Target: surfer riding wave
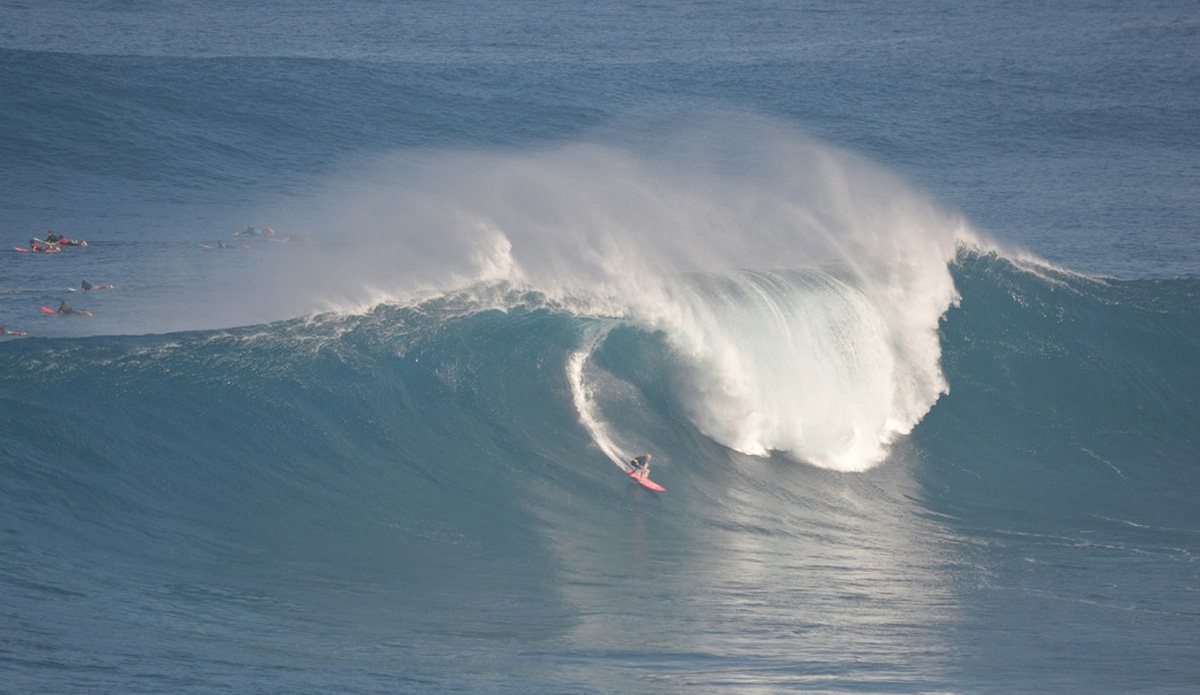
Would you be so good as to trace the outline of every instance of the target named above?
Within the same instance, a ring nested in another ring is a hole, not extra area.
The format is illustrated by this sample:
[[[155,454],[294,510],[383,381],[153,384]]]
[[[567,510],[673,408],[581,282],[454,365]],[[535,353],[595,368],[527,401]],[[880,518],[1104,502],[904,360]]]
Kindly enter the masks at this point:
[[[649,475],[650,467],[649,462],[652,458],[651,454],[647,453],[631,460],[630,465],[632,469],[632,473],[642,480],[646,480]]]

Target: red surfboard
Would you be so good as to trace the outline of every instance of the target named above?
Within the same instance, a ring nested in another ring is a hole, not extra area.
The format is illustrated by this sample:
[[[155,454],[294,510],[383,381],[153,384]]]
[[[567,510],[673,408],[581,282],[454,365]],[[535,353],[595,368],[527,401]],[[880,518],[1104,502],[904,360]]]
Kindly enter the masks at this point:
[[[651,490],[658,492],[664,492],[666,489],[659,485],[647,477],[640,477],[637,470],[633,471],[627,471],[631,478],[643,486]]]

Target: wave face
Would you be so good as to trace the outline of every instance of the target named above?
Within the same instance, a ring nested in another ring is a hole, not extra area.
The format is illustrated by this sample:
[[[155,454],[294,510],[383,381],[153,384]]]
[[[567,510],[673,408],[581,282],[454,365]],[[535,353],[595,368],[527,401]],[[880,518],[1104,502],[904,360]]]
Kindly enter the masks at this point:
[[[596,328],[583,352],[597,347],[609,327],[626,324],[661,336],[674,362],[669,371],[683,413],[700,431],[735,451],[755,455],[778,451],[826,468],[862,471],[882,461],[893,438],[909,432],[946,389],[939,362],[938,320],[958,297],[948,267],[959,244],[977,242],[965,224],[877,166],[767,119],[719,113],[623,135],[621,145],[598,139],[532,151],[437,153],[378,161],[370,170],[335,184],[293,216],[319,219],[326,240],[354,240],[324,248],[311,292],[330,308],[349,311],[378,302],[409,303],[413,297],[474,287],[482,302],[509,307],[505,292],[534,292],[542,305],[573,316],[612,319]],[[575,401],[585,423],[595,421],[605,398],[579,378],[589,356],[576,356]],[[615,462],[627,447],[596,428],[593,437]]]
[[[963,297],[962,305],[948,313],[943,325],[944,367],[952,387],[945,400],[932,411],[916,439],[948,459],[975,462],[938,473],[975,480],[964,484],[978,502],[1006,491],[1014,496],[999,501],[1000,510],[1024,509],[1043,518],[1108,508],[1107,516],[1171,517],[1193,528],[1196,517],[1177,504],[1194,489],[1198,445],[1193,426],[1200,411],[1200,376],[1195,368],[1200,349],[1200,283],[1196,280],[1131,280],[1093,279],[1013,262],[993,254],[964,256],[954,273]],[[996,477],[1006,483],[992,488],[985,482]],[[1012,484],[1027,476],[1031,485]]]
[[[1200,404],[1200,283],[1094,280],[1016,263],[994,254],[962,251],[947,271],[962,300],[940,316],[933,370],[920,358],[925,338],[906,344],[899,325],[859,276],[822,271],[691,273],[669,288],[676,309],[586,313],[568,297],[515,289],[506,282],[374,310],[223,331],[8,342],[0,356],[0,437],[5,657],[14,683],[34,689],[65,683],[108,689],[139,677],[146,688],[203,689],[222,676],[255,691],[281,679],[301,690],[375,691],[401,674],[410,690],[611,691],[634,672],[676,673],[646,691],[675,692],[690,677],[701,692],[723,690],[731,679],[773,690],[835,676],[840,688],[918,691],[994,682],[993,660],[1008,655],[1018,692],[1055,677],[1023,642],[1029,633],[1018,608],[1035,596],[1049,620],[1034,639],[1045,648],[1080,638],[1071,625],[1089,624],[1087,642],[1099,662],[1120,664],[1122,654],[1183,683],[1196,651],[1190,593],[1195,574]],[[654,477],[669,490],[658,498],[633,488],[609,463],[645,450],[655,453]],[[1115,667],[1070,674],[1066,685],[1109,689],[1138,677]],[[855,654],[857,667],[842,668],[837,654]]]

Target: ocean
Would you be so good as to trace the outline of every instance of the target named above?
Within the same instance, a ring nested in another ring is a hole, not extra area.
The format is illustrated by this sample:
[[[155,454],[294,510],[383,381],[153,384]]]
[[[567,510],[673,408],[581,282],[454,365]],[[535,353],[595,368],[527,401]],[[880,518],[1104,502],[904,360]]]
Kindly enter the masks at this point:
[[[0,0],[0,322],[13,334],[0,339],[0,693],[43,693],[1193,693],[1200,690],[1200,24],[1195,3],[705,2],[174,2]],[[13,251],[50,231],[89,243],[50,254]],[[662,494],[636,486],[622,466],[645,452]],[[49,314],[65,300],[93,316]]]

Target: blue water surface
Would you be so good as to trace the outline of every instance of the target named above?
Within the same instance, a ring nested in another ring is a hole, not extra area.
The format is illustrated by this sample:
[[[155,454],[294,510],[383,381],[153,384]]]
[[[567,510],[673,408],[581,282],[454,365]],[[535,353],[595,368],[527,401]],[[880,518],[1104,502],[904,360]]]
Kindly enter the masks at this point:
[[[31,336],[0,339],[0,689],[14,692],[681,693],[811,692],[1192,693],[1200,686],[1200,436],[1200,18],[1194,3],[712,2],[124,2],[0,2],[0,323]],[[827,417],[808,415],[788,439],[837,443],[841,416],[887,410],[855,368],[921,361],[946,382],[909,426],[888,431],[884,459],[849,473],[783,446],[753,453],[714,424],[712,412],[754,425],[779,414],[770,408],[719,411],[726,397],[787,408],[837,380]],[[658,270],[703,297],[734,286],[717,304],[666,303],[627,282]],[[610,442],[625,456],[653,450],[659,495],[632,485],[607,455]],[[49,230],[90,243],[51,255],[12,251]],[[949,285],[955,291],[932,317],[903,310]],[[727,337],[742,360],[720,361],[696,335]],[[44,313],[64,300],[96,314],[90,319]],[[802,271],[809,284],[765,283],[776,271]],[[776,381],[724,379],[718,367],[769,375]],[[75,292],[84,278],[116,289]],[[816,354],[811,381],[791,380]],[[915,354],[929,335],[939,354]]]

